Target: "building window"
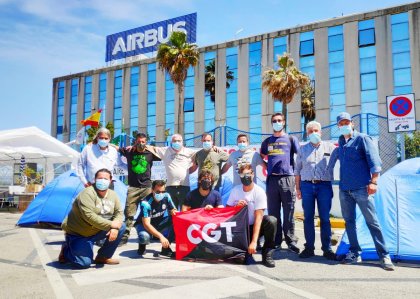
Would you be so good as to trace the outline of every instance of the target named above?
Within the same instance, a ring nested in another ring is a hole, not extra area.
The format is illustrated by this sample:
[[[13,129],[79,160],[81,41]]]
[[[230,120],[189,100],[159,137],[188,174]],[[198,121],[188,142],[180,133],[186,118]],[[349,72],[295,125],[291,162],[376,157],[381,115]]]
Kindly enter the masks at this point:
[[[280,37],[274,38],[273,43],[273,67],[276,71],[279,68],[278,63],[278,56],[282,56],[283,54],[287,52],[287,36],[282,36],[284,37]],[[273,104],[274,112],[282,112],[282,103],[278,101],[273,101]]]
[[[151,63],[147,65],[148,71],[147,69],[148,74],[147,78],[148,82],[147,87],[147,133],[149,136],[150,140],[155,140],[156,136],[156,63]]]
[[[123,74],[123,70],[121,69],[119,70],[114,71],[114,134],[115,136],[119,136],[122,132],[123,128],[122,123],[122,102],[123,86],[122,82]]]
[[[101,73],[99,76],[99,97],[98,110],[101,109],[102,109],[101,118],[103,125],[107,125],[105,124],[106,110],[106,101],[107,85],[107,74],[105,73]]]
[[[215,106],[216,98],[215,94],[216,88],[216,51],[208,52],[204,53],[205,73],[205,87],[204,110],[204,130],[207,132],[215,128]]]
[[[165,119],[165,130],[167,137],[167,141],[170,141],[171,136],[175,133],[175,86],[170,77],[168,73],[165,73],[165,112],[166,110]]]
[[[361,112],[362,114],[361,125],[364,130],[368,130],[370,135],[377,136],[379,132],[377,123],[373,120],[369,120],[369,130],[367,127],[367,113],[378,114],[377,78],[376,59],[375,32],[375,23],[373,19],[362,21],[358,22],[359,36],[359,57],[361,96]]]
[[[187,73],[187,77],[185,81],[184,98],[184,138],[186,146],[194,146],[194,138],[193,140],[194,134],[194,68],[190,67]],[[187,107],[188,111],[185,111]]]
[[[359,33],[359,47],[369,46],[371,45],[375,45],[375,33],[374,29],[366,29],[364,30],[360,30]]]
[[[314,40],[310,40],[306,41],[301,41],[300,44],[300,55],[301,57],[310,55],[314,55]]]
[[[336,115],[346,110],[345,89],[345,81],[344,58],[343,25],[328,28],[328,49],[329,71],[330,115],[330,123],[336,123]],[[339,136],[338,130],[333,129],[331,132],[330,138],[338,138]]]
[[[63,128],[64,124],[63,120],[64,116],[65,93],[65,81],[60,81],[59,83],[58,81],[57,100],[57,130],[56,138],[61,141],[63,141]]]
[[[236,47],[226,48],[226,69],[231,72],[233,79],[231,80],[226,88],[226,126],[232,128],[237,129],[237,120],[238,116],[237,112],[238,104],[237,94],[238,90],[237,86],[238,78],[238,48]],[[231,145],[236,144],[236,134],[227,134],[226,139],[226,144]]]
[[[261,125],[261,99],[262,95],[261,82],[261,43],[260,41],[251,43],[249,45],[249,131],[253,133],[261,133],[262,128]],[[254,143],[251,139],[249,143]],[[249,137],[252,139],[252,136]]]
[[[392,45],[393,76],[394,78],[394,94],[404,94],[412,92],[411,67],[410,52],[409,27],[408,22],[408,13],[403,13],[399,14],[391,15],[391,23]]]
[[[77,78],[71,80],[71,93],[70,98],[71,96],[70,117],[70,121],[69,125],[70,129],[70,140],[74,140],[76,138],[77,130],[77,106],[78,98],[79,82],[79,78]]]
[[[85,81],[84,98],[84,119],[85,119],[91,115],[92,111],[92,76],[87,76],[89,77],[85,77]]]
[[[140,67],[136,66],[135,67],[131,67],[130,72],[130,134],[132,135],[134,131],[138,131],[138,125],[139,121],[138,112],[138,102],[139,104],[138,96],[139,72],[139,68]]]

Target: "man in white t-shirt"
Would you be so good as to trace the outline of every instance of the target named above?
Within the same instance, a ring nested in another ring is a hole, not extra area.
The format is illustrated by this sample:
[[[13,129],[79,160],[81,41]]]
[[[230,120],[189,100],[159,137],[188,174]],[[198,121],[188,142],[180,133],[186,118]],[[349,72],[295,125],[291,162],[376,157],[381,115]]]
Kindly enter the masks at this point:
[[[241,185],[241,181],[238,172],[242,165],[250,164],[254,173],[256,173],[256,167],[259,165],[266,169],[266,165],[264,161],[261,157],[259,153],[249,148],[249,143],[247,134],[239,134],[237,137],[237,142],[238,150],[231,153],[227,161],[224,165],[221,172],[222,174],[226,173],[231,166],[233,166],[233,186]],[[255,174],[254,179],[254,183],[257,183],[257,177]]]
[[[239,174],[242,184],[234,187],[231,192],[226,206],[248,206],[248,214],[251,237],[251,241],[248,247],[248,254],[251,255],[256,253],[257,245],[257,241],[260,236],[264,235],[265,242],[262,251],[262,261],[265,266],[270,267],[275,267],[275,263],[272,256],[275,246],[275,239],[277,224],[277,220],[274,216],[264,215],[264,212],[267,207],[267,198],[264,190],[253,182],[254,173],[250,164],[240,166]]]
[[[196,152],[193,150],[183,146],[183,137],[179,134],[174,134],[171,139],[171,147],[153,147],[157,156],[161,159],[165,167],[167,179],[167,185],[166,190],[170,195],[174,203],[176,208],[181,207],[187,195],[190,191],[190,182],[189,177],[190,173],[190,169],[193,164],[193,158]]]

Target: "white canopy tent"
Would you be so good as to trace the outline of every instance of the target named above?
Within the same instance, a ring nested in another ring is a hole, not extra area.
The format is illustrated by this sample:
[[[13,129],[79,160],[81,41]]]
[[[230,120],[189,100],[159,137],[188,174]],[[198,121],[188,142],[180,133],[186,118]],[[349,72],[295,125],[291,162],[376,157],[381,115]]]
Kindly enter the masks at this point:
[[[27,127],[24,128],[0,131],[0,167],[10,169],[16,164],[21,162],[21,157],[24,156],[26,163],[36,163],[42,165],[44,170],[43,184],[46,184],[54,178],[55,173],[54,168],[60,165],[70,163],[75,164],[79,156],[78,152],[36,127]],[[0,171],[0,176],[6,175],[5,171]]]

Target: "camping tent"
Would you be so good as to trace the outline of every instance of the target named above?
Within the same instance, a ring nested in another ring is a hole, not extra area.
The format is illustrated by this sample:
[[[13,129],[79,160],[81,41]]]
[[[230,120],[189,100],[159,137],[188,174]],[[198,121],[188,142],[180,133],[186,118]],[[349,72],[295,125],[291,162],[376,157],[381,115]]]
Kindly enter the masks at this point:
[[[420,261],[420,235],[418,232],[420,225],[420,158],[415,158],[401,162],[386,172],[378,181],[378,191],[374,197],[377,214],[391,257],[395,260]],[[358,239],[362,250],[362,259],[367,260],[378,259],[372,239],[364,219],[357,207],[357,217],[356,222]],[[337,255],[343,255],[347,253],[349,246],[347,235],[345,233],[337,251]]]
[[[13,167],[14,164],[21,162],[21,157],[24,156],[27,164],[28,163],[32,162],[44,165],[45,174],[44,185],[54,179],[54,168],[61,164],[73,163],[77,160],[79,153],[36,127],[28,127],[17,129],[0,131],[0,166],[4,166]]]
[[[56,178],[45,187],[34,199],[30,204],[19,220],[17,225],[22,226],[60,227],[62,222],[69,212],[72,204],[78,193],[84,189],[83,185],[77,176],[74,171],[70,170]],[[123,210],[125,205],[127,188],[121,181],[117,180],[114,185],[114,189],[117,193],[120,199],[122,208]]]

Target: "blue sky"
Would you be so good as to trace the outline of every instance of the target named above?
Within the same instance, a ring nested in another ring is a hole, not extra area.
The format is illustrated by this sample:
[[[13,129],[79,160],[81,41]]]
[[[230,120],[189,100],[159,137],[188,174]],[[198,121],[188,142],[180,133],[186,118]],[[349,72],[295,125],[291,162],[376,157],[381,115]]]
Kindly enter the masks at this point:
[[[413,2],[392,0],[346,0],[324,1],[302,0],[298,1],[248,0],[116,0],[0,0],[0,103],[1,107],[0,130],[32,126],[36,126],[49,133],[51,124],[52,80],[55,77],[76,73],[105,66],[105,39],[106,35],[194,12],[198,13],[197,44],[201,46],[210,45],[234,39],[310,23],[321,20]],[[239,34],[235,34],[239,29],[243,29]]]

